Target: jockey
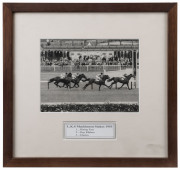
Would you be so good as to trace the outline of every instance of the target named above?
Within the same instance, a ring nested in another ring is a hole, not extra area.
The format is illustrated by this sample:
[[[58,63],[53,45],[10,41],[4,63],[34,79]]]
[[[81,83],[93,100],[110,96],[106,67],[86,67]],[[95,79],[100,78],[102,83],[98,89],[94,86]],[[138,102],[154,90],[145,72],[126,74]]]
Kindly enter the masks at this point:
[[[60,76],[61,79],[63,79],[67,77],[68,73],[62,73]]]
[[[104,74],[102,73],[98,74],[96,76],[96,81],[98,81],[102,80],[102,78]]]
[[[72,75],[72,79],[76,79],[76,77],[80,74],[78,73],[73,73]]]

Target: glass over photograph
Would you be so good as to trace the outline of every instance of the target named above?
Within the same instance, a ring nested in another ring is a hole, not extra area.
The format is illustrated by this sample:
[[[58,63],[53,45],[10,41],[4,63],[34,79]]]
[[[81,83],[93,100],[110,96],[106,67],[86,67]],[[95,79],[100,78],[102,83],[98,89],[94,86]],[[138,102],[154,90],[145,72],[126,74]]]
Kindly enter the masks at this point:
[[[40,74],[41,108],[41,112],[139,112],[139,39],[40,39]]]

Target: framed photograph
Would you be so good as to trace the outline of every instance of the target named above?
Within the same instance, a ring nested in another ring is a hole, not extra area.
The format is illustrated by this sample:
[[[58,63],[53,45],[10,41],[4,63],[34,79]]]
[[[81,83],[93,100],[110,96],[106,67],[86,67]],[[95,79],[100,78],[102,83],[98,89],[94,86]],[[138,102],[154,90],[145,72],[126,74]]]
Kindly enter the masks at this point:
[[[41,88],[41,112],[109,112],[139,112],[139,39],[50,39],[41,39],[40,45],[41,51],[41,60],[40,64],[41,70],[41,78],[40,82]],[[67,89],[72,91],[67,93]]]
[[[4,116],[3,155],[4,167],[177,167],[177,161],[177,3],[66,3],[3,3],[3,35],[4,99]]]

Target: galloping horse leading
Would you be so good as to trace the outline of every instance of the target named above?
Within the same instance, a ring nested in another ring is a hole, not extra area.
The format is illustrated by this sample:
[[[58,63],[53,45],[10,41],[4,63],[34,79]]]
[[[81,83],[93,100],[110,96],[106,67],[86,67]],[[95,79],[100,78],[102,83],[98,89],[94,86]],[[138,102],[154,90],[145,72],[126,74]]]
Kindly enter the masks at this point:
[[[66,78],[55,77],[50,79],[48,82],[48,90],[49,88],[49,84],[53,82],[54,82],[54,84],[58,87],[64,87],[65,84],[67,87],[70,87],[70,82],[72,77],[72,73],[69,73]],[[61,86],[57,85],[61,82],[64,83],[63,86]]]
[[[120,89],[121,88],[126,84],[129,90],[131,90],[129,87],[129,81],[133,76],[135,79],[134,75],[130,74],[131,75],[124,75],[124,77],[114,77],[108,80],[108,82],[113,81],[109,87],[110,87],[111,89],[113,84],[117,84],[118,82],[123,84],[122,85],[122,86],[117,89]]]
[[[110,78],[108,75],[103,75],[101,80],[97,81],[96,80],[95,78],[89,78],[86,80],[84,80],[89,82],[83,87],[83,91],[84,90],[90,85],[94,83],[95,84],[99,85],[99,92],[102,85],[103,85],[109,88],[110,87],[106,85],[105,82],[106,80]]]

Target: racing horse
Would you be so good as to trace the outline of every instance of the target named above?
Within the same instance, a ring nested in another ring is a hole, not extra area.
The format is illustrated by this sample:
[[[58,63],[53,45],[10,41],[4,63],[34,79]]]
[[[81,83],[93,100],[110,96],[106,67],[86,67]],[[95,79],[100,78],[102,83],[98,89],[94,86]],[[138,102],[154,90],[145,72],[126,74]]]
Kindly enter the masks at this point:
[[[75,84],[70,88],[74,88],[74,87],[78,88],[79,86],[79,82],[81,81],[85,82],[87,79],[87,77],[83,74],[79,74],[76,78],[71,80],[72,84],[73,83]],[[86,80],[81,80],[84,78]]]
[[[113,84],[117,84],[118,82],[123,84],[120,86],[122,87],[117,88],[120,89],[121,88],[126,84],[129,90],[131,90],[129,87],[129,81],[132,77],[135,78],[135,76],[131,74],[129,75],[124,75],[124,77],[114,77],[108,80],[108,82],[113,81],[109,87],[110,87],[111,89]]]
[[[99,92],[102,85],[103,85],[109,88],[110,87],[106,85],[105,82],[106,80],[110,78],[108,75],[103,75],[101,79],[101,80],[98,81],[94,78],[89,78],[86,80],[84,80],[89,82],[83,87],[83,90],[85,90],[88,86],[94,84],[92,83],[99,85]]]
[[[66,78],[55,77],[50,79],[48,82],[48,90],[49,88],[49,84],[53,82],[54,82],[54,83],[56,86],[61,88],[61,86],[57,85],[61,82],[64,83],[62,87],[66,84],[67,88],[69,86],[70,87],[69,83],[70,85],[70,81],[72,77],[72,73],[68,73]]]

